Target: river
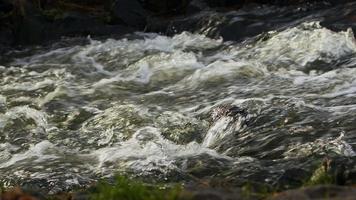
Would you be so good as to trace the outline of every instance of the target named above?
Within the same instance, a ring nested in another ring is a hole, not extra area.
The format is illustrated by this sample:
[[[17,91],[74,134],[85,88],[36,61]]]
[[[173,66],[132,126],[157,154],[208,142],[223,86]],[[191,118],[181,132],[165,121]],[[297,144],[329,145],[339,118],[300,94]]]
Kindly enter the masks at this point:
[[[89,38],[65,39],[49,46],[38,46],[9,51],[3,55],[0,70],[0,181],[8,185],[29,185],[36,188],[45,188],[51,193],[87,186],[100,179],[111,177],[117,172],[157,182],[196,182],[200,180],[218,179],[237,185],[247,182],[255,182],[287,188],[302,184],[325,157],[339,159],[354,160],[356,144],[356,45],[353,30],[334,31],[322,26],[318,21],[309,20],[280,30],[270,31],[240,42],[230,42],[196,33],[184,32],[169,36],[152,33],[136,33],[120,39],[95,39]],[[242,109],[247,113],[236,116],[224,115],[214,118],[213,113],[223,105]]]

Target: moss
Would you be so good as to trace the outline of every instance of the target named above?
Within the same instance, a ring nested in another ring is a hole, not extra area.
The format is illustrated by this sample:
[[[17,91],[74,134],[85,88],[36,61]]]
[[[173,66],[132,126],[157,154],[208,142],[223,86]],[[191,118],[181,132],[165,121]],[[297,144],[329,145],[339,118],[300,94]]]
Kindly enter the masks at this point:
[[[128,178],[121,176],[116,176],[114,184],[109,184],[106,182],[101,182],[96,186],[96,190],[90,195],[92,200],[112,200],[116,199],[131,200],[175,200],[179,199],[180,194],[182,190],[181,186],[177,186],[170,188],[163,188],[163,189],[158,186],[153,186],[147,185],[142,182],[128,179]]]

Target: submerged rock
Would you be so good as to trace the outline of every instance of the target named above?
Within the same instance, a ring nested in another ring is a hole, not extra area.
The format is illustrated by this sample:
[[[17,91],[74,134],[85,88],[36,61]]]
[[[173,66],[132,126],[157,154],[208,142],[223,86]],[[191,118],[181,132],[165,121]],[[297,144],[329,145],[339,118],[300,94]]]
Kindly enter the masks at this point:
[[[128,104],[130,105],[117,105],[110,108],[100,113],[85,121],[80,129],[83,134],[81,136],[82,140],[86,140],[90,144],[98,146],[103,146],[114,143],[118,141],[124,141],[129,139],[137,130],[145,125],[152,124],[151,117],[145,108],[142,108],[134,105]]]
[[[208,127],[208,123],[205,121],[201,121],[195,118],[183,115],[179,113],[171,112],[165,112],[157,118],[157,126],[160,127],[163,136],[168,139],[178,144],[186,144],[193,141],[201,142],[202,138],[202,134],[205,133]]]
[[[212,121],[209,129],[206,134],[204,139],[202,145],[206,147],[216,147],[220,145],[224,140],[228,140],[229,137],[233,137],[235,134],[243,129],[245,124],[245,120],[247,116],[247,111],[236,106],[228,105],[222,105],[213,109],[210,116]]]

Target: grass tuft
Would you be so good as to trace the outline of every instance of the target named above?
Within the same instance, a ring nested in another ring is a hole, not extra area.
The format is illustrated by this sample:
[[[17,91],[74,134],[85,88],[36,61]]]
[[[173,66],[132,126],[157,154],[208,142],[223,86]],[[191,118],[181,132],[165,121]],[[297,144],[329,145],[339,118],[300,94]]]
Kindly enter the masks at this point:
[[[169,189],[165,188],[163,189],[157,186],[153,186],[147,185],[142,182],[128,179],[127,177],[121,176],[117,176],[113,185],[104,182],[100,182],[97,186],[95,191],[91,195],[91,200],[114,200],[118,199],[127,200],[178,200],[182,190],[181,186],[177,186]]]
[[[333,176],[329,174],[330,168],[330,163],[331,161],[327,159],[315,170],[313,174],[310,178],[309,181],[308,179],[304,185],[305,186],[309,186],[322,185],[335,184],[335,180]]]

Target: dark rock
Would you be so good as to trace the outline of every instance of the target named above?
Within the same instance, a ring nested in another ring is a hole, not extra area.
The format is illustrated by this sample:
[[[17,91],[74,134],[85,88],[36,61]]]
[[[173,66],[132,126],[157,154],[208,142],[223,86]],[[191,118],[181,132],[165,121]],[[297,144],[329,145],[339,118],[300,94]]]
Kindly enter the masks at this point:
[[[224,3],[212,1],[194,0],[187,6],[187,14],[193,14],[188,16],[182,16],[171,18],[153,18],[148,21],[147,31],[158,32],[169,35],[173,35],[183,31],[187,31],[206,35],[212,38],[217,38],[221,37],[226,41],[241,41],[272,30],[282,30],[286,28],[295,26],[305,21],[325,19],[322,21],[330,22],[330,24],[336,24],[343,29],[349,25],[356,26],[351,22],[355,19],[351,13],[348,18],[337,16],[332,13],[342,12],[344,17],[355,5],[351,6],[340,5],[333,9],[329,4],[321,3],[316,3],[311,5],[307,4],[299,6],[292,6],[284,7],[271,5],[251,4],[244,4],[243,7],[236,10],[232,6],[240,6],[239,1],[228,2]],[[234,5],[220,10],[212,8],[212,6],[221,6],[223,5]],[[233,9],[229,11],[232,7]]]
[[[321,25],[326,27],[332,30],[337,31],[346,30],[346,29],[351,27],[355,32],[356,28],[356,2],[352,2],[345,5],[340,4],[326,11],[325,12],[325,16],[321,21]],[[337,12],[338,13],[337,15],[333,14]]]
[[[111,25],[100,20],[95,16],[80,12],[73,11],[61,13],[61,17],[52,18],[43,14],[43,13],[34,6],[29,3],[26,7],[24,16],[19,15],[14,17],[14,24],[12,25],[14,42],[15,44],[24,45],[45,43],[52,40],[59,39],[64,36],[85,36],[120,35],[125,34],[134,30],[135,29],[122,25]]]
[[[147,31],[152,32],[157,32],[162,33],[168,35],[172,35],[186,31],[203,34],[213,38],[217,38],[220,37],[219,32],[221,25],[225,20],[225,16],[223,14],[217,13],[213,11],[204,11],[188,17],[183,16],[172,18],[151,18],[148,22]]]
[[[233,20],[234,21],[230,23],[222,28],[220,32],[221,36],[226,40],[238,41],[250,37],[252,37],[264,32],[264,31],[268,30],[268,26],[262,21],[259,22],[257,21],[248,20],[243,18],[238,17]]]
[[[245,2],[245,0],[203,0],[211,7],[230,7],[244,4]]]
[[[64,36],[83,36],[85,37],[89,35],[94,36],[116,36],[135,31],[134,27],[131,28],[123,24],[110,24],[104,19],[105,13],[98,16],[96,13],[91,13],[80,8],[76,9],[76,5],[70,5],[74,8],[69,8],[63,9],[59,8],[55,1],[49,1],[42,0],[39,5],[33,3],[33,1],[12,1],[11,7],[7,1],[0,1],[0,30],[0,43],[2,46],[17,45],[27,45],[48,43],[50,41],[59,39]],[[100,3],[98,0],[92,0],[89,2],[77,0],[73,3],[81,3],[85,5],[89,4],[89,3],[94,5]],[[2,18],[2,13],[9,10],[12,7],[11,15],[7,15]]]
[[[46,31],[45,20],[41,15],[39,10],[29,1],[24,1],[16,7],[17,14],[13,16],[14,23],[12,27],[14,32],[14,39],[16,44],[24,44],[37,43],[43,41],[42,37],[44,32]]]
[[[185,10],[190,0],[144,0],[144,4],[145,8],[155,13],[155,15],[160,15],[171,16],[173,15],[185,13]]]
[[[325,185],[321,186],[311,187],[299,189],[287,191],[273,195],[274,196],[267,199],[272,200],[307,200],[318,199],[339,200],[351,200],[355,199],[356,195],[356,188],[351,187],[347,187],[328,185]]]
[[[221,37],[225,40],[241,41],[271,30],[278,30],[295,25],[306,20],[322,20],[322,25],[334,30],[344,30],[350,26],[356,31],[356,19],[355,2],[343,4],[335,0],[317,3],[313,0],[292,1],[244,0],[125,0],[72,0],[55,1],[51,0],[39,0],[35,1],[21,0],[14,1],[10,0],[0,0],[0,44],[4,45],[15,44],[38,44],[65,36],[100,36],[119,35],[134,31],[143,30],[171,35],[186,31],[207,35],[208,37],[217,38]],[[298,6],[281,7],[261,5],[266,4],[282,5],[297,4]],[[52,18],[46,14],[52,12],[59,14]]]
[[[8,2],[1,0],[0,1],[0,16],[1,18],[1,14],[5,14],[10,12],[14,9],[13,5]]]
[[[0,44],[8,46],[12,44],[12,32],[10,28],[6,27],[0,27]]]
[[[187,6],[186,10],[186,14],[192,14],[203,11],[204,10],[208,10],[209,8],[208,4],[206,2],[199,0],[192,0]]]
[[[336,184],[341,185],[351,185],[356,184],[356,159],[354,158],[345,158],[341,157],[339,158],[334,158],[330,160],[329,168],[329,173],[334,179]]]
[[[146,25],[147,16],[147,12],[137,0],[129,0],[131,1],[123,0],[116,0],[113,4],[111,10],[112,22],[117,23],[123,23],[129,26],[135,27],[136,28],[143,29]]]
[[[298,168],[289,168],[291,169],[286,169],[283,174],[279,177],[277,181],[278,185],[275,187],[279,188],[286,190],[284,189],[289,189],[299,187],[304,184],[310,174],[306,171],[302,169]]]
[[[99,36],[108,35],[106,36],[115,35],[120,35],[125,34],[134,30],[135,29],[122,25],[111,25],[103,23],[93,16],[74,12],[75,13],[68,13],[64,14],[63,18],[57,20],[53,23],[51,25],[55,31],[51,32],[49,36],[58,38],[61,36]]]

